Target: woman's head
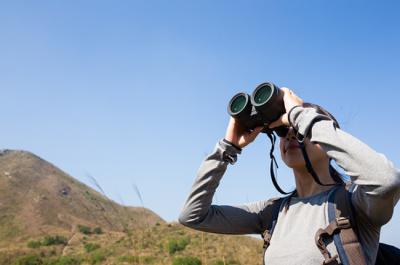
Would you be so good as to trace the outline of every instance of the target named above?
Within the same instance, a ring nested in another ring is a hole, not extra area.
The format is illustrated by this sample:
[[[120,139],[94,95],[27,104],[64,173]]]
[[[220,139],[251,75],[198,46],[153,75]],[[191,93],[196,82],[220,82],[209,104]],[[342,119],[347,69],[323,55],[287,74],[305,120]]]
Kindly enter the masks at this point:
[[[294,131],[293,128],[289,128],[287,135],[284,137],[280,137],[280,147],[281,157],[287,166],[293,169],[306,167],[305,161]],[[338,173],[334,170],[330,164],[330,159],[327,154],[323,149],[318,143],[311,143],[311,142],[308,136],[304,140],[305,147],[310,160],[313,166],[325,166],[330,167],[330,171],[336,176],[331,176],[336,180],[334,181],[339,181],[340,178]],[[320,114],[324,115],[328,117],[334,122],[335,126],[339,128],[339,124],[332,114],[327,111],[321,107],[315,104],[308,103],[304,103],[303,107],[309,108],[313,108]]]

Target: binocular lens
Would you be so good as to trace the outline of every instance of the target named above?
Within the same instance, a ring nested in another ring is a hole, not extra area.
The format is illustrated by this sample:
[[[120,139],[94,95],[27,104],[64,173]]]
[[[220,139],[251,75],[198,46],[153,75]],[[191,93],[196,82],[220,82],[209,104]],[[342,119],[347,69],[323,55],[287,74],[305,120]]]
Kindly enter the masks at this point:
[[[265,126],[276,120],[283,114],[285,113],[285,109],[283,99],[283,91],[273,84],[269,82],[265,82],[256,87],[251,96],[246,93],[239,93],[232,97],[227,108],[229,115],[239,122],[242,127],[249,131],[250,131],[259,126],[265,127],[263,132],[269,133],[273,131]],[[280,127],[273,130],[278,134],[285,134],[285,132],[280,130]]]
[[[254,102],[259,105],[261,105],[268,101],[273,93],[273,90],[271,86],[267,85],[263,85],[256,90],[253,97],[254,97]]]
[[[245,108],[247,101],[246,96],[242,94],[240,94],[236,96],[237,97],[233,99],[230,105],[230,109],[232,113],[232,114],[236,114],[240,112]]]

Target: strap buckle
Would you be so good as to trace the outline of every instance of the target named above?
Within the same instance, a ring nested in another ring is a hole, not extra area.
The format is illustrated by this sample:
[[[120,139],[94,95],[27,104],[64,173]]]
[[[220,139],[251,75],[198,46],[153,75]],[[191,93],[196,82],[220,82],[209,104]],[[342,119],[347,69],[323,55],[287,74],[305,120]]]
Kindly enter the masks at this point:
[[[340,218],[336,218],[336,220],[337,228],[342,229],[346,229],[351,227],[351,224],[349,218],[345,217],[338,217]]]
[[[265,249],[269,247],[272,236],[269,230],[265,230],[262,235],[262,237],[264,241],[263,248]]]
[[[338,255],[334,255],[333,257],[327,258],[324,260],[322,264],[325,265],[338,264],[337,257],[338,259]]]

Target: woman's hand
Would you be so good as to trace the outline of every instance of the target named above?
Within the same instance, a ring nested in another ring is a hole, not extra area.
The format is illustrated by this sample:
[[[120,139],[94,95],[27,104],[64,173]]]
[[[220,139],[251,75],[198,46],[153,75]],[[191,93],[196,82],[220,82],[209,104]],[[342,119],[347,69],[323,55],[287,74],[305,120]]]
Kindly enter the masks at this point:
[[[231,117],[229,123],[226,133],[225,139],[230,142],[239,147],[242,148],[254,141],[254,140],[264,127],[257,127],[253,130],[250,132],[245,130],[235,119]]]
[[[288,88],[284,87],[280,89],[284,92],[284,94],[283,99],[285,107],[286,113],[276,120],[269,125],[269,128],[273,128],[281,126],[285,126],[289,127],[290,126],[288,118],[288,113],[293,107],[298,106],[303,104],[303,100],[299,97],[291,90]]]

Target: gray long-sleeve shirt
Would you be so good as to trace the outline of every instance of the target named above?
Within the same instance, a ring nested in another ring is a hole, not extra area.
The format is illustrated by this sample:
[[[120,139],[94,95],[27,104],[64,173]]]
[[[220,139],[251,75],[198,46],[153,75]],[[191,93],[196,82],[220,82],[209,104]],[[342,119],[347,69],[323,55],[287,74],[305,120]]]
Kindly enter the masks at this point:
[[[380,228],[391,219],[394,208],[400,197],[400,172],[385,156],[376,152],[353,136],[334,126],[333,122],[323,115],[319,114],[312,108],[297,107],[291,113],[290,119],[297,131],[303,135],[309,135],[312,142],[320,144],[330,158],[334,159],[339,166],[343,168],[355,186],[352,199],[357,216],[357,222],[361,244],[368,264],[374,264],[376,257],[379,240]],[[271,199],[243,205],[234,206],[212,205],[212,199],[216,189],[228,166],[226,156],[235,157],[241,152],[237,148],[223,141],[219,141],[214,150],[201,164],[191,191],[181,212],[179,220],[183,225],[202,231],[227,234],[261,234],[271,221],[272,215]],[[323,258],[314,242],[314,235],[319,228],[324,228],[329,224],[327,214],[327,191],[305,198],[294,197],[290,202],[289,210],[280,212],[269,247],[264,257],[266,264],[272,265],[279,264],[321,264]],[[334,243],[330,243],[327,248],[333,255],[337,253]]]

